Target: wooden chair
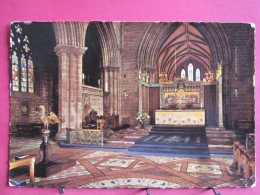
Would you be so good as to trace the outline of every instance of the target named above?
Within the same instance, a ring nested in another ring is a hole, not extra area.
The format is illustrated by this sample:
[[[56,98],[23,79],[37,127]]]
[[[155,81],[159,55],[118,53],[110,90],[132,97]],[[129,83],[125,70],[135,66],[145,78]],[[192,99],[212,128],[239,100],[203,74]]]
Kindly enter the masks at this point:
[[[34,171],[35,157],[29,157],[27,158],[18,160],[10,162],[9,163],[9,170],[11,170],[18,167],[25,166],[29,166],[30,170],[30,182],[34,184],[35,180],[34,175]]]
[[[97,119],[97,129],[99,130],[103,130],[104,125],[105,121],[104,119]]]

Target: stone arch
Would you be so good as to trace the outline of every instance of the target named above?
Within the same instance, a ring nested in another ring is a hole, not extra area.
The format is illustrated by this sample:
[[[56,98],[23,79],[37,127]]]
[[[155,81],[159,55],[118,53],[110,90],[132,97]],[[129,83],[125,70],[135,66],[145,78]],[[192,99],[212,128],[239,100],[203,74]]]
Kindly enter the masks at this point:
[[[100,41],[102,53],[102,66],[105,67],[111,67],[118,66],[120,63],[120,52],[116,33],[112,22],[95,22],[95,24],[98,30],[99,34]]]
[[[119,70],[121,62],[120,53],[120,46],[119,46],[121,35],[117,32],[117,28],[120,28],[120,23],[106,22],[94,22],[98,31],[99,35],[99,41],[101,46],[102,60],[100,65],[101,71],[101,89],[102,87],[104,91],[106,83],[108,83],[109,93],[110,91],[109,100],[109,114],[115,116],[119,114],[119,101],[118,103],[119,97],[118,89],[119,85],[118,82],[119,74]]]

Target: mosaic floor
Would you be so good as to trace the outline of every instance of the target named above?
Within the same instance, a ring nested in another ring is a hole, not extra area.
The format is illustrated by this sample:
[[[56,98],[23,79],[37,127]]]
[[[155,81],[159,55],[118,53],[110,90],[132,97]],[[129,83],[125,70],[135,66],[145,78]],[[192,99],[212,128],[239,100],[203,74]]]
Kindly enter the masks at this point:
[[[198,159],[152,156],[144,156],[126,155],[125,152],[119,152],[95,150],[89,150],[65,148],[60,148],[56,143],[52,142],[52,161],[64,161],[68,159],[72,159],[76,160],[76,165],[49,177],[45,178],[36,178],[35,186],[42,187],[57,187],[72,188],[77,187],[100,188],[108,188],[139,187],[144,188],[148,187],[159,188],[182,188],[205,187],[238,187],[242,186],[242,180],[234,175],[230,168],[232,162],[232,158],[214,157],[210,159]],[[15,136],[11,136],[10,153],[10,159],[14,159],[15,155],[28,154],[37,155],[36,159],[39,160],[39,146],[41,142],[40,137],[36,138],[20,138]],[[23,175],[12,179],[29,179],[29,175]]]

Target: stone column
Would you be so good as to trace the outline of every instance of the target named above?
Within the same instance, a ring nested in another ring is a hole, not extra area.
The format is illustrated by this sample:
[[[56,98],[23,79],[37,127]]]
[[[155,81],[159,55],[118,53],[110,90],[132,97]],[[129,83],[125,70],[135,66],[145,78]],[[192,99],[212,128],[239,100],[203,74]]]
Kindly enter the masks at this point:
[[[76,95],[76,119],[77,123],[76,124],[76,128],[80,129],[81,127],[82,129],[82,112],[83,110],[82,105],[83,107],[82,98],[82,72],[83,56],[87,48],[78,48],[76,51],[76,60],[77,64],[76,69]]]
[[[58,115],[62,118],[62,122],[59,126],[59,130],[57,134],[57,139],[66,139],[66,128],[80,128],[82,121],[82,81],[82,57],[87,48],[68,45],[59,44],[55,47],[55,51],[58,56],[59,64],[59,111]]]
[[[68,82],[69,72],[69,59],[68,54],[69,52],[67,47],[63,45],[58,45],[55,47],[55,51],[58,56],[59,75],[58,90],[59,88],[58,107],[58,116],[62,118],[62,122],[59,126],[58,132],[56,136],[58,140],[59,139],[66,139],[62,133],[65,132],[67,127],[69,127],[69,106],[68,97],[67,93],[69,84]]]
[[[109,90],[110,94],[109,101],[110,113],[109,111],[110,115],[111,116],[112,116],[114,112],[114,103],[113,105],[114,99],[114,91],[113,82],[114,84],[113,79],[113,69],[111,66],[108,71],[110,72],[108,72],[109,78],[108,77],[109,83]]]
[[[218,93],[218,98],[219,110],[218,115],[219,113],[218,122],[219,127],[223,127],[223,100],[222,85],[222,77],[219,77],[218,82],[219,82]]]
[[[115,115],[118,115],[118,94],[119,96],[118,89],[118,68],[115,68],[114,71],[114,111]]]
[[[76,78],[76,68],[75,57],[75,53],[74,48],[70,47],[69,57],[69,73],[68,71],[69,86],[68,90],[69,94],[68,93],[69,99],[69,114],[67,115],[71,116],[69,118],[68,124],[69,128],[75,128],[76,120],[76,83],[77,85]]]

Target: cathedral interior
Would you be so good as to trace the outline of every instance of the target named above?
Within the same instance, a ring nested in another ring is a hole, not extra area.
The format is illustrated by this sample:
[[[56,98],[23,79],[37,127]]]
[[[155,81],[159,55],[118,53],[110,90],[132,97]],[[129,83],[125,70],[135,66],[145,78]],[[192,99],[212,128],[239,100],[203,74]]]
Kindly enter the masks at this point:
[[[25,171],[9,170],[12,178],[18,180],[25,180],[27,186],[51,187],[88,187],[92,188],[129,187],[179,188],[208,187],[240,187],[255,185],[255,160],[254,137],[255,120],[254,79],[254,27],[245,23],[194,23],[172,22],[15,22],[11,25],[10,48],[11,107],[10,128],[10,164],[27,159],[35,164],[35,176],[31,176],[31,168]],[[42,162],[46,168],[44,177],[37,171]],[[59,163],[61,170],[53,171],[51,162]],[[20,156],[27,156],[23,159],[16,159]]]

